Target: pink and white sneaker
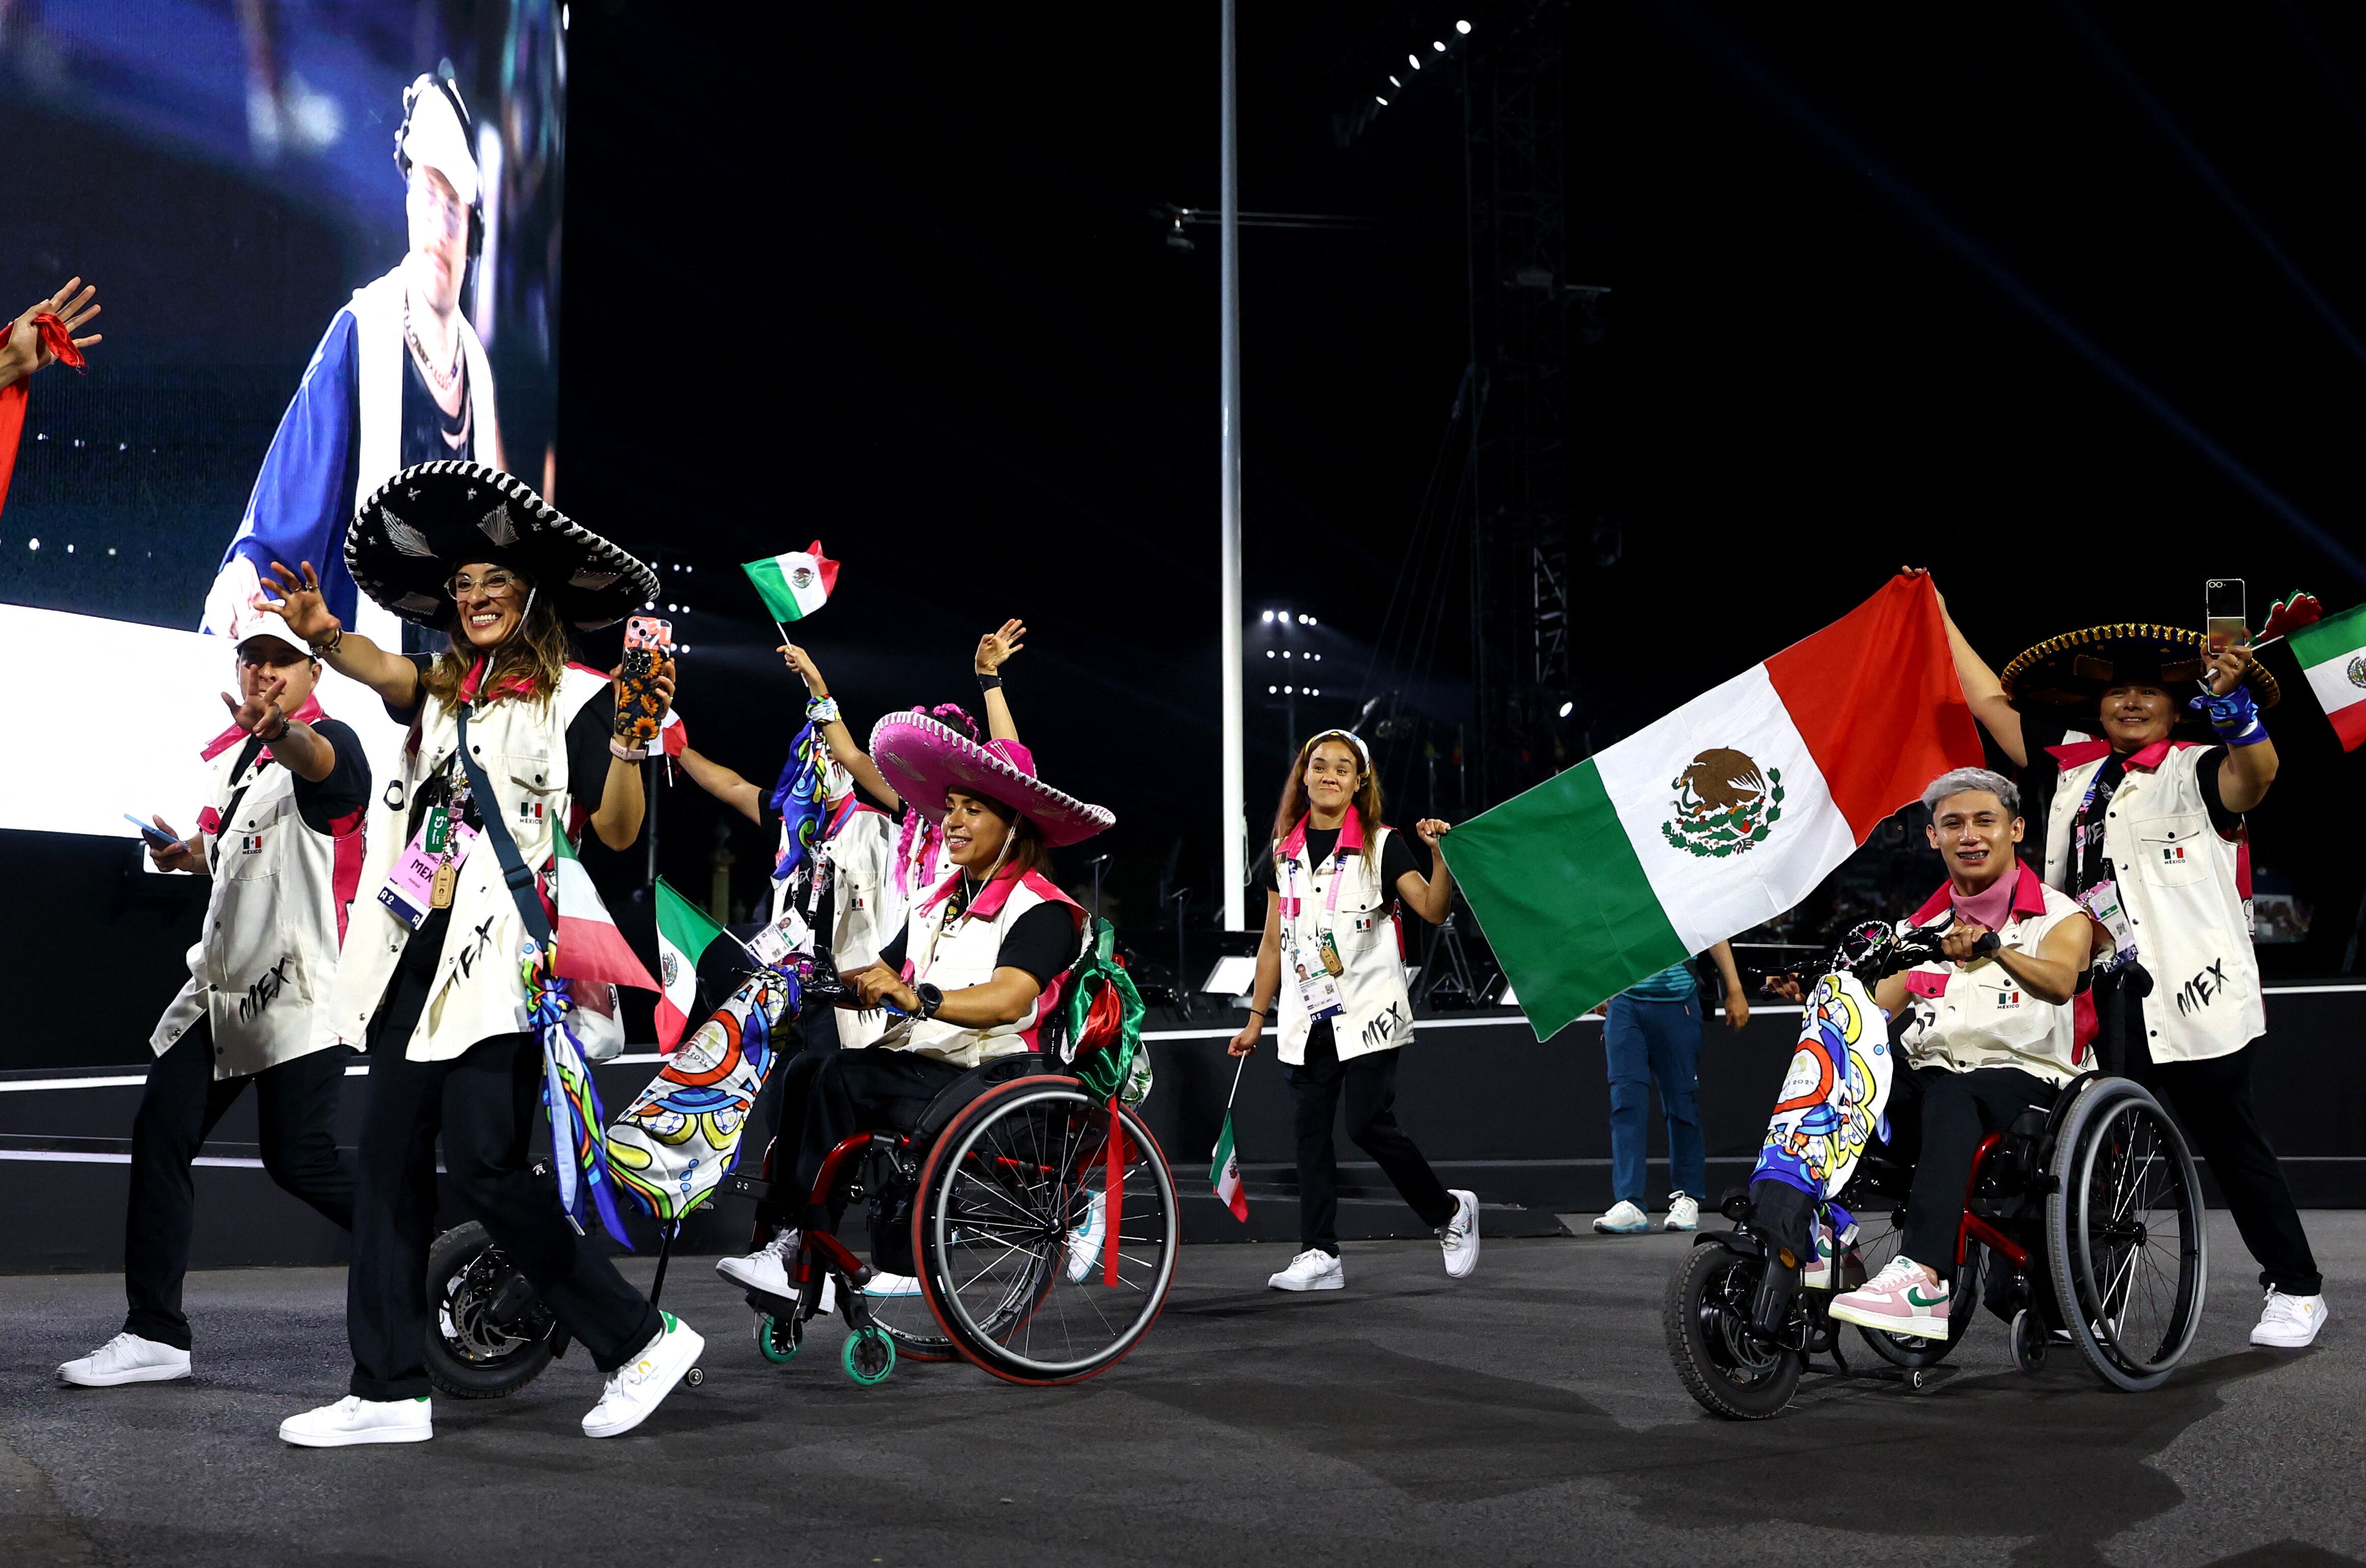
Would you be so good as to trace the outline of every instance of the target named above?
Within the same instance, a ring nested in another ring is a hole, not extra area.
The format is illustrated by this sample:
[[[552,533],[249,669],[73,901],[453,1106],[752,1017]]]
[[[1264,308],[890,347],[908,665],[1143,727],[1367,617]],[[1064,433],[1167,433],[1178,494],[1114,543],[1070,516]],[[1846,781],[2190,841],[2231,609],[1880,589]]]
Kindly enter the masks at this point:
[[[1932,1284],[1921,1268],[1901,1254],[1892,1258],[1881,1273],[1858,1289],[1836,1295],[1827,1311],[1831,1318],[1897,1335],[1944,1339],[1949,1335],[1950,1287],[1947,1283]]]

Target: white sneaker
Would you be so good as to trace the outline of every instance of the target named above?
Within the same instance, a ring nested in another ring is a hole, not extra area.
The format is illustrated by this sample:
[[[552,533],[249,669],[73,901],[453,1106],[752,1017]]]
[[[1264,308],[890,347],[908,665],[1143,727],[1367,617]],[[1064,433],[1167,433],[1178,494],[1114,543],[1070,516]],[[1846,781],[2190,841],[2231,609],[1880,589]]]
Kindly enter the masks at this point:
[[[57,1374],[62,1382],[80,1386],[97,1387],[181,1379],[191,1376],[190,1352],[127,1332],[120,1333],[91,1355],[59,1365]]]
[[[1698,1229],[1699,1203],[1697,1199],[1679,1191],[1672,1193],[1667,1213],[1661,1227],[1667,1232],[1695,1232]]]
[[[1066,1275],[1071,1283],[1081,1283],[1099,1260],[1106,1232],[1106,1194],[1095,1193],[1091,1200],[1083,1224],[1069,1233],[1066,1239]]]
[[[609,1375],[600,1402],[582,1418],[582,1429],[589,1438],[608,1438],[621,1435],[637,1427],[659,1405],[682,1377],[693,1366],[705,1346],[703,1337],[669,1313],[660,1313],[664,1326],[632,1359]]]
[[[916,1296],[921,1293],[920,1284],[916,1277],[874,1270],[862,1289],[862,1293],[869,1297],[889,1298]]]
[[[2261,1315],[2248,1340],[2254,1346],[2291,1348],[2304,1348],[2311,1344],[2330,1314],[2323,1295],[2295,1296],[2272,1288],[2267,1294]]]
[[[796,1227],[782,1227],[765,1247],[745,1257],[728,1257],[717,1260],[716,1273],[744,1288],[780,1297],[792,1297],[795,1292],[788,1271],[800,1246],[801,1233]]]
[[[1268,1277],[1268,1288],[1295,1292],[1329,1291],[1345,1289],[1344,1267],[1340,1258],[1318,1248],[1310,1248],[1296,1255],[1288,1268]]]
[[[433,1438],[432,1407],[429,1396],[392,1401],[368,1401],[350,1394],[338,1402],[286,1419],[278,1429],[281,1440],[295,1446],[327,1448],[368,1444],[426,1441]]]
[[[1646,1213],[1631,1201],[1620,1200],[1609,1210],[1593,1221],[1593,1229],[1599,1233],[1616,1235],[1639,1235],[1649,1232],[1650,1223]]]
[[[1436,1231],[1442,1245],[1445,1271],[1451,1279],[1468,1278],[1476,1269],[1481,1245],[1481,1238],[1478,1223],[1478,1203],[1474,1192],[1461,1190],[1450,1190],[1448,1194],[1457,1200],[1457,1211],[1447,1225]]]

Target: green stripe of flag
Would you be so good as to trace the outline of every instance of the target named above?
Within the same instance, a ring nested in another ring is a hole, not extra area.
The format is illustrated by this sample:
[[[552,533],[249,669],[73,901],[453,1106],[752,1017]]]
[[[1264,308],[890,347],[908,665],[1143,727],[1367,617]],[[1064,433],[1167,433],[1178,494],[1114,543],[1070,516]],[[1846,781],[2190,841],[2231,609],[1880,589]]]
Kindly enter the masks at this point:
[[[1441,842],[1451,869],[1538,1037],[1547,1038],[1614,993],[1690,956],[1654,894],[1591,759],[1456,828]]]
[[[2366,646],[2366,605],[2361,605],[2291,633],[2289,641],[2296,660],[2304,667],[2325,662]]]
[[[777,558],[768,558],[761,561],[744,563],[743,569],[773,618],[783,623],[803,618],[805,611],[791,590]]]

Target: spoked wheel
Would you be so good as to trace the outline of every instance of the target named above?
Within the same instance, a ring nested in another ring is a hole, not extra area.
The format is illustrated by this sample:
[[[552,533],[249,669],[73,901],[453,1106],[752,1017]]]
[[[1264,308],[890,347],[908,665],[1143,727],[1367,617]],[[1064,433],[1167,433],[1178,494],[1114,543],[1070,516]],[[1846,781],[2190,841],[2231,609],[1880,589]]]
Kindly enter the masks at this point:
[[[1155,1137],[1130,1111],[1120,1109],[1113,1183],[1109,1108],[1071,1079],[1033,1076],[994,1089],[962,1111],[937,1139],[922,1169],[913,1242],[928,1307],[965,1358],[1007,1381],[1044,1385],[1088,1378],[1124,1357],[1155,1320],[1171,1284],[1179,1239],[1179,1211],[1170,1172]]]
[[[1797,1351],[1759,1342],[1748,1330],[1752,1302],[1765,1265],[1711,1243],[1695,1246],[1671,1280],[1664,1301],[1665,1333],[1673,1363],[1686,1391],[1711,1414],[1733,1420],[1764,1419],[1778,1414],[1791,1399],[1802,1371],[1803,1359]]]
[[[430,1250],[427,1286],[433,1314],[425,1346],[427,1372],[436,1391],[459,1398],[484,1399],[504,1397],[531,1382],[552,1360],[557,1321],[547,1306],[535,1296],[479,1222],[469,1222],[443,1234]]]
[[[2159,1385],[2189,1348],[2202,1315],[2206,1280],[2206,1235],[2199,1179],[2181,1134],[2151,1094],[2131,1080],[2104,1077],[2089,1086],[2066,1117],[2056,1144],[2056,1189],[2046,1197],[2046,1244],[2060,1313],[2082,1355],[2106,1382],[2137,1392]]]
[[[1975,1314],[1985,1277],[1986,1250],[1975,1245],[1967,1248],[1966,1261],[1951,1282],[1949,1332],[1945,1338],[1898,1335],[1858,1325],[1858,1331],[1874,1352],[1893,1365],[1909,1369],[1936,1366],[1960,1343]],[[1863,1259],[1867,1279],[1878,1274],[1899,1251],[1902,1210],[1858,1215],[1859,1236],[1855,1245]]]

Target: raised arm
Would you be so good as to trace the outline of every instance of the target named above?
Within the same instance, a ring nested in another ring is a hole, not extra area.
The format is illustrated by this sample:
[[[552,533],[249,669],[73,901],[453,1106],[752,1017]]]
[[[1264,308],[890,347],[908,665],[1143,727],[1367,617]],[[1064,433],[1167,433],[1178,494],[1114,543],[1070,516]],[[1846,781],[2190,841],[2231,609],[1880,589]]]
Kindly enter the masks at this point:
[[[1946,610],[1944,594],[1940,600],[1945,629],[1958,678],[1967,703],[1976,718],[2016,766],[2025,766],[2028,759],[2021,716],[2004,694],[2000,678],[1970,645]]]
[[[695,750],[685,745],[680,759],[685,772],[696,784],[723,804],[734,808],[759,824],[762,822],[763,795],[759,787],[731,769],[706,757]]]
[[[857,743],[832,704],[831,716],[823,721],[823,735],[837,762],[847,769],[860,786],[892,811],[900,810],[901,801],[870,758]],[[777,649],[790,670],[801,676],[812,698],[821,703],[830,700],[827,682],[809,654],[794,644],[786,644]]]
[[[274,675],[262,681],[254,697],[243,703],[227,693],[220,694],[235,724],[245,732],[263,740],[274,758],[304,781],[316,784],[327,779],[336,765],[334,748],[307,724],[287,717],[280,702],[285,681]]]
[[[592,812],[587,825],[603,846],[619,852],[631,847],[637,839],[644,821],[647,803],[644,784],[644,760],[613,755],[614,741],[599,807]],[[670,657],[659,663],[651,682],[660,712],[671,707],[675,691],[676,665]],[[621,675],[621,666],[609,673],[612,682]]]
[[[77,276],[50,298],[36,301],[10,323],[4,339],[0,339],[0,389],[15,384],[58,360],[57,347],[35,325],[36,317],[45,314],[56,317],[67,339],[77,351],[102,342],[100,333],[73,337],[74,332],[101,310],[94,301],[96,286],[84,286]]]
[[[381,649],[361,634],[345,632],[339,618],[326,608],[316,570],[309,560],[296,571],[275,560],[261,590],[254,596],[254,606],[278,614],[297,636],[304,639],[313,655],[336,671],[366,685],[395,709],[415,707],[420,694],[419,669],[409,658]]]
[[[2226,748],[2218,780],[2221,805],[2229,812],[2245,813],[2260,805],[2278,773],[2281,760],[2246,694],[2230,704],[2223,700],[2201,705]],[[2211,659],[2208,686],[2216,698],[2224,700],[2237,690],[2251,652],[2248,641],[2229,648]]]
[[[990,681],[994,683],[982,686],[990,739],[1017,742],[1019,736],[1000,680],[999,669],[1010,657],[1022,649],[1026,628],[1022,620],[1011,617],[997,630],[983,635],[974,660],[974,671],[983,682]]]

